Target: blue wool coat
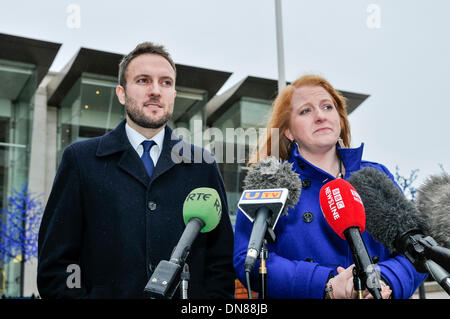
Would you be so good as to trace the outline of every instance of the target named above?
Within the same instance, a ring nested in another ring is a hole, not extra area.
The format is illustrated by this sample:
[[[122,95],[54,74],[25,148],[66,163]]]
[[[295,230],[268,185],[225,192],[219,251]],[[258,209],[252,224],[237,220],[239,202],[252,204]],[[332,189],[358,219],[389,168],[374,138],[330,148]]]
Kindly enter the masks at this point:
[[[331,175],[310,163],[300,155],[297,148],[293,148],[289,162],[293,164],[293,169],[299,174],[302,181],[302,190],[300,199],[296,206],[288,210],[288,215],[280,217],[275,229],[276,239],[275,243],[268,245],[269,255],[267,262],[267,293],[270,298],[323,298],[325,286],[329,276],[337,276],[337,266],[346,268],[354,263],[349,245],[332,230],[325,219],[321,210],[319,200],[319,191],[324,184],[335,178]],[[366,231],[361,235],[371,257],[377,256],[380,261],[378,265],[382,277],[393,290],[392,298],[409,298],[427,275],[418,273],[406,258],[397,254],[391,255],[383,245],[376,241]],[[252,228],[252,224],[242,212],[238,209],[235,230],[234,257],[234,266],[239,280],[246,285],[244,265],[248,243]],[[358,148],[338,148],[346,173],[344,178],[347,179],[352,173],[366,166],[371,166],[386,174],[394,181],[393,177],[386,167],[380,164],[361,160],[363,149],[363,144]],[[259,291],[260,280],[258,276],[259,260],[253,269],[251,280],[251,290]]]
[[[171,129],[166,126],[162,152],[150,179],[141,160],[127,138],[124,120],[112,131],[103,136],[71,144],[64,152],[43,217],[39,234],[39,249],[37,283],[42,298],[144,298],[143,291],[153,271],[161,260],[168,260],[185,227],[181,210],[186,197],[194,188],[209,187],[216,189],[221,199],[223,213],[219,224],[212,232],[198,234],[187,261],[190,269],[189,298],[233,298],[235,276],[232,263],[233,233],[229,217],[225,189],[216,163],[209,153],[182,141],[172,134]],[[81,272],[81,284],[80,288],[66,285],[69,276],[68,265],[79,265]]]

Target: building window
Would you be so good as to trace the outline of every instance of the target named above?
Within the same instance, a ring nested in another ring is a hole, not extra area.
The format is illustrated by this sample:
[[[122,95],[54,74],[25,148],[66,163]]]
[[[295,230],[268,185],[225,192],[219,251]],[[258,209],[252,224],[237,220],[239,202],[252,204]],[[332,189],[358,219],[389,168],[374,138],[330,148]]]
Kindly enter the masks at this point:
[[[233,225],[234,225],[238,203],[242,192],[243,181],[248,171],[247,163],[260,135],[259,128],[265,128],[271,112],[271,101],[244,97],[236,102],[213,123],[213,127],[220,129],[223,137],[222,148],[223,155],[219,156],[219,168],[223,177],[226,190],[230,217]]]
[[[115,89],[117,85],[117,79],[110,77],[84,73],[71,89],[62,101],[59,114],[58,137],[59,141],[58,146],[58,158],[60,159],[63,151],[67,146],[74,142],[97,136],[100,136],[115,128],[118,123],[124,118],[124,108],[119,102],[115,93]]]
[[[0,206],[2,210],[7,208],[7,200],[14,190],[20,190],[28,181],[30,146],[34,105],[34,93],[37,87],[37,74],[33,65],[8,61],[0,60],[0,103]],[[14,258],[0,260],[0,295],[15,296],[21,295],[21,290],[23,286],[21,273],[23,269],[22,257],[20,253]],[[3,232],[7,232],[10,226],[3,219],[1,225]]]

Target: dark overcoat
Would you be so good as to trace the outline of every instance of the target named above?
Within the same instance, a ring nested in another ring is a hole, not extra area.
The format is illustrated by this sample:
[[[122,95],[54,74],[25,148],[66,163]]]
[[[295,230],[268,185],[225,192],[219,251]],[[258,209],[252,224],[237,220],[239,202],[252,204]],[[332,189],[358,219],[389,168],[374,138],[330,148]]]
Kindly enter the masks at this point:
[[[37,284],[42,298],[144,298],[143,290],[155,268],[161,260],[168,260],[185,227],[182,215],[183,203],[190,191],[198,187],[210,187],[216,189],[220,196],[222,204],[222,216],[219,224],[212,232],[199,234],[193,244],[187,262],[190,268],[189,298],[233,298],[235,273],[232,264],[233,248],[233,233],[229,217],[225,189],[216,163],[209,153],[181,140],[166,125],[163,149],[151,179],[148,175],[140,158],[129,142],[125,130],[125,121],[121,121],[117,128],[103,136],[74,143],[65,149],[45,210],[39,231],[38,268]],[[81,279],[77,287],[76,268],[80,270]]]

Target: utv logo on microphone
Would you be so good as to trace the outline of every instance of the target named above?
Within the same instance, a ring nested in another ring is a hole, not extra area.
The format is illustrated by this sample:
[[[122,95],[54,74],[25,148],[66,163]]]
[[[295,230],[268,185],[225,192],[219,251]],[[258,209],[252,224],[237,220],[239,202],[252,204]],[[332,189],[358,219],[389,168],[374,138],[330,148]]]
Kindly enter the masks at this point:
[[[251,200],[264,199],[277,199],[281,198],[282,191],[246,191],[244,194],[243,199]]]
[[[333,215],[333,218],[336,220],[340,218],[339,214],[337,210],[345,207],[344,203],[342,200],[342,196],[341,196],[339,188],[336,188],[332,190],[331,191],[330,187],[326,187],[325,191],[330,209]]]

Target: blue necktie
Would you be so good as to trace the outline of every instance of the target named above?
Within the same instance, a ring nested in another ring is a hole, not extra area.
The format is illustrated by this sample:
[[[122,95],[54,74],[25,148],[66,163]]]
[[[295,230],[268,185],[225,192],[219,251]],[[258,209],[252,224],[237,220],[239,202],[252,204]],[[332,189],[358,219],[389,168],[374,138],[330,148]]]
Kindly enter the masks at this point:
[[[148,173],[149,177],[151,177],[154,169],[154,165],[153,161],[150,156],[150,150],[156,143],[152,140],[147,140],[140,143],[143,145],[144,151],[141,157],[141,158],[146,169]]]

